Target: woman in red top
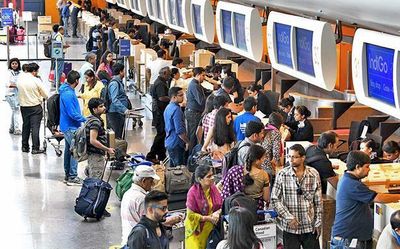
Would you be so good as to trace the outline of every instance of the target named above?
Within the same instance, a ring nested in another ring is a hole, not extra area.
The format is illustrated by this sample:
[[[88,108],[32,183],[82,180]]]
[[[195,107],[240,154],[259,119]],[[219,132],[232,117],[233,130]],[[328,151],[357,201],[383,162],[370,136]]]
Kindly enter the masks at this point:
[[[101,58],[100,64],[96,73],[97,75],[99,71],[106,71],[109,75],[111,78],[113,75],[112,70],[113,60],[113,56],[112,52],[108,51],[105,51]]]

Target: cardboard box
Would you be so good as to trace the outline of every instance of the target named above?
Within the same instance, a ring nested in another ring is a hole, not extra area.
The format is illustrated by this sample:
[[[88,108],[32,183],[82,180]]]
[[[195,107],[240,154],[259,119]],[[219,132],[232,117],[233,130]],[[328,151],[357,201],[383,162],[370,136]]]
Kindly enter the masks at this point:
[[[51,16],[38,16],[38,24],[50,24],[52,23],[52,19]]]
[[[176,39],[175,35],[171,34],[159,34],[159,38],[161,42],[161,39],[166,39],[170,41],[168,42],[172,42],[171,43],[176,40]]]
[[[195,49],[195,45],[192,43],[185,41],[187,42],[177,42],[177,46],[179,50],[179,57],[188,57],[192,54]]]
[[[38,24],[38,33],[48,32],[52,32],[52,26],[54,25],[50,24]]]
[[[193,52],[194,53],[193,60],[194,60],[192,64],[195,66],[193,67],[205,67],[209,65],[210,65],[210,60],[212,56],[215,56],[215,54],[207,50],[200,49]]]
[[[121,15],[123,16],[119,16],[119,23],[122,24],[126,24],[128,20],[132,20],[133,18],[129,15]]]

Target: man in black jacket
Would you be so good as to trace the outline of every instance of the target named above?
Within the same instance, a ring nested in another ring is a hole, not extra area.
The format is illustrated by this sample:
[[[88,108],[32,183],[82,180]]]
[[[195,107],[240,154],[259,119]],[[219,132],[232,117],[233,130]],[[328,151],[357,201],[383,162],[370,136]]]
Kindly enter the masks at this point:
[[[318,140],[318,146],[310,146],[306,151],[306,157],[305,164],[314,168],[318,171],[321,179],[322,190],[322,194],[326,194],[327,188],[327,181],[336,189],[338,181],[338,177],[333,170],[332,164],[327,155],[333,153],[337,148],[339,140],[338,136],[334,131],[329,131],[321,134]]]
[[[127,246],[132,249],[144,249],[148,248],[155,249],[169,249],[169,241],[166,235],[164,227],[161,223],[166,220],[166,216],[168,212],[168,208],[167,201],[168,197],[166,193],[154,190],[148,193],[145,198],[145,202],[146,214],[142,216],[139,222],[132,230],[128,238]]]

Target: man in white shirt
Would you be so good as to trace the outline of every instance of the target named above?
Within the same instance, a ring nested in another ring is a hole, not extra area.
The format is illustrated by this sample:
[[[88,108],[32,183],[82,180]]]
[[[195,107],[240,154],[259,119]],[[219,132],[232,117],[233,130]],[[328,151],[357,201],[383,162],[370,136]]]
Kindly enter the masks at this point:
[[[40,144],[39,133],[41,121],[43,117],[43,110],[41,105],[43,101],[43,99],[47,99],[48,94],[43,85],[42,81],[37,77],[38,75],[39,65],[35,63],[30,63],[27,68],[27,73],[23,73],[19,78],[16,83],[18,90],[18,95],[21,108],[21,112],[23,121],[22,134],[22,152],[29,152],[30,148],[29,143],[29,137],[32,132],[32,154],[38,154],[46,152],[42,149],[40,149]]]
[[[97,55],[95,53],[91,52],[90,52],[86,54],[85,58],[85,62],[81,67],[79,71],[80,77],[80,83],[77,87],[76,89],[80,89],[82,85],[85,81],[85,75],[86,71],[91,70],[94,72],[95,72],[95,64],[97,59]]]
[[[384,229],[381,234],[377,243],[376,249],[400,249],[400,210],[397,210],[391,215],[390,222]]]
[[[147,68],[150,69],[151,72],[150,85],[153,85],[156,79],[158,78],[160,70],[165,67],[170,67],[171,65],[171,61],[169,61],[165,60],[166,56],[166,52],[163,50],[161,49],[157,51],[157,59],[148,63]]]
[[[145,209],[144,202],[145,196],[149,190],[150,191],[153,184],[154,180],[160,180],[160,179],[153,168],[148,166],[138,166],[135,170],[132,179],[132,186],[123,196],[121,204],[121,210],[122,232],[122,245],[126,245],[129,234],[134,226],[139,222],[141,216],[145,214]]]
[[[64,38],[64,31],[65,31],[63,26],[59,26],[58,29],[58,33],[54,36],[54,40],[57,41],[62,42],[63,47],[63,51],[62,60],[57,60],[57,66],[56,71],[57,69],[57,74],[55,78],[56,86],[61,86],[59,85],[63,82],[60,82],[61,76],[64,70],[64,61],[66,50],[66,49],[70,47],[70,46],[65,43]]]

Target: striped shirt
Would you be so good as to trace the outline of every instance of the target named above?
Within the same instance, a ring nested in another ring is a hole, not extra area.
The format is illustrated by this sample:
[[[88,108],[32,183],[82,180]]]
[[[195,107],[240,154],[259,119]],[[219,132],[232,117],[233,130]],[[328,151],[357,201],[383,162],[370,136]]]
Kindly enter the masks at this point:
[[[313,232],[313,228],[321,226],[322,204],[321,182],[318,172],[313,168],[306,166],[304,174],[301,180],[298,179],[292,167],[284,167],[277,175],[271,196],[271,202],[273,206],[278,213],[281,220],[282,229],[287,232],[297,234],[301,234]],[[296,230],[290,228],[287,224],[295,217],[300,224]],[[300,187],[302,191],[302,195],[298,195],[297,190]]]

